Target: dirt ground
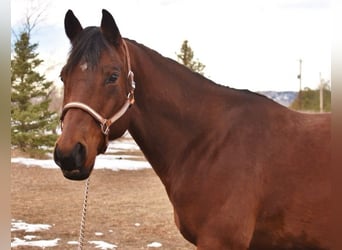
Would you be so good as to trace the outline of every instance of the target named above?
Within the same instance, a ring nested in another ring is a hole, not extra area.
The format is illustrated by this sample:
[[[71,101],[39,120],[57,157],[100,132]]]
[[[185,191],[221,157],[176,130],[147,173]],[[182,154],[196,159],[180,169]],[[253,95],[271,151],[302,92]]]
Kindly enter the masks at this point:
[[[163,186],[152,169],[137,171],[125,171],[97,170],[93,171],[90,181],[90,185],[85,237],[85,241],[98,240],[117,245],[117,249],[148,249],[147,245],[152,242],[159,242],[163,246],[157,249],[196,249],[183,238],[174,224],[173,211]],[[33,233],[26,233],[22,231],[11,232],[11,238],[17,237],[21,239],[26,235],[35,235],[44,240],[60,239],[57,246],[47,249],[77,249],[76,245],[67,244],[68,241],[77,241],[79,236],[79,230],[85,182],[76,182],[65,179],[59,169],[45,169],[38,167],[28,167],[12,164],[11,169],[11,207],[12,219],[21,220],[27,223],[38,224],[49,224],[53,226],[49,230]],[[41,248],[24,246],[13,249],[41,249]],[[94,245],[87,244],[83,249],[95,249]],[[104,235],[96,235],[99,231]]]

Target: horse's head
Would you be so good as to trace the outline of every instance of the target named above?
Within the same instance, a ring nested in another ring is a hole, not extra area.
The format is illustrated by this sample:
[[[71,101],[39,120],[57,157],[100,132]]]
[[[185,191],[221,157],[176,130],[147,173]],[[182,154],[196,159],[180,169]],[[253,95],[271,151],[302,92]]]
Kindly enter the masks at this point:
[[[62,133],[55,146],[54,157],[56,164],[60,166],[66,178],[77,180],[87,179],[93,168],[96,156],[106,150],[108,139],[114,139],[121,136],[127,130],[129,118],[128,108],[133,102],[133,92],[134,88],[133,75],[130,69],[130,61],[127,46],[120,33],[111,14],[104,10],[100,27],[88,27],[83,29],[80,23],[70,9],[65,15],[65,31],[72,44],[72,48],[66,64],[61,71],[61,78],[64,83],[64,94],[63,109],[61,118],[62,124]]]

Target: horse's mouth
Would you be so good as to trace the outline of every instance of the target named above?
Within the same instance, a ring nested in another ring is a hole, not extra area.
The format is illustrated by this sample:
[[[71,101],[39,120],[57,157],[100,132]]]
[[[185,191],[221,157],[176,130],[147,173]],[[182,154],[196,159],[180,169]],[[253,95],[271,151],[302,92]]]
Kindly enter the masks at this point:
[[[83,180],[87,179],[90,175],[91,171],[83,171],[79,169],[75,169],[71,170],[62,170],[64,177],[70,180]]]

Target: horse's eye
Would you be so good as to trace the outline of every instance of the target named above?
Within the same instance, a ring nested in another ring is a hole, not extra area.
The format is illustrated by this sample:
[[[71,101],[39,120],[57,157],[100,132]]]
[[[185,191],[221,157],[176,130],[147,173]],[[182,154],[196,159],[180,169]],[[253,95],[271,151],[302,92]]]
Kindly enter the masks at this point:
[[[119,76],[117,75],[119,74],[113,74],[109,76],[106,81],[106,84],[110,84],[115,83]]]

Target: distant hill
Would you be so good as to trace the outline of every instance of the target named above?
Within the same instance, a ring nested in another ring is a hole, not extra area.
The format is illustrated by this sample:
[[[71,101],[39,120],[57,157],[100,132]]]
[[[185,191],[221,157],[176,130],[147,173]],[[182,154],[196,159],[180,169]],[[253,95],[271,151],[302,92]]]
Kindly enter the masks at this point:
[[[290,106],[297,96],[298,94],[298,92],[294,91],[262,91],[257,93],[264,95],[282,105],[288,107]]]

